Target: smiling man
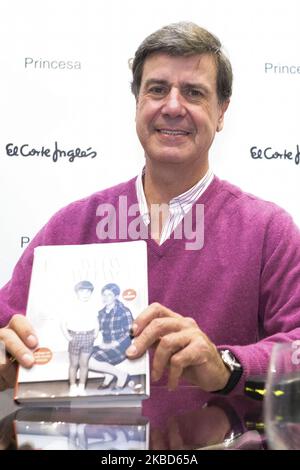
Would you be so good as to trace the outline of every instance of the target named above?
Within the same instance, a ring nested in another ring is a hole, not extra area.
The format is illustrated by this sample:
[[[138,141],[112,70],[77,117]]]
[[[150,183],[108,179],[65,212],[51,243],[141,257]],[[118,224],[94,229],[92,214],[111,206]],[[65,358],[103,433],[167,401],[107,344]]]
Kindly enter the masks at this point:
[[[230,100],[219,102],[216,90],[216,65],[214,57],[208,54],[177,57],[173,57],[163,53],[158,53],[149,57],[144,65],[143,76],[140,91],[137,97],[137,111],[136,118],[138,135],[145,152],[147,167],[159,164],[161,172],[165,168],[169,168],[171,164],[180,164],[183,170],[189,170],[188,182],[181,182],[183,190],[185,185],[190,186],[192,173],[195,183],[204,175],[208,168],[208,153],[216,132],[222,129],[224,115]],[[178,171],[178,165],[174,166],[174,171]]]
[[[214,35],[194,24],[183,22],[166,26],[147,37],[138,48],[132,63],[132,91],[136,100],[136,130],[145,153],[145,165],[142,173],[129,181],[96,193],[62,209],[41,229],[16,265],[11,281],[0,290],[0,337],[9,352],[28,368],[33,364],[32,349],[37,345],[38,339],[25,317],[34,248],[38,245],[100,243],[136,239],[129,230],[132,217],[126,220],[127,235],[99,230],[98,217],[104,207],[116,208],[118,226],[123,225],[126,215],[119,211],[121,198],[126,198],[128,207],[137,206],[141,238],[146,238],[148,250],[149,306],[134,322],[132,330],[134,341],[127,350],[128,358],[136,358],[152,348],[152,381],[167,382],[171,390],[183,379],[206,391],[242,394],[247,376],[266,373],[273,343],[297,340],[300,334],[300,232],[288,214],[273,203],[264,201],[213,175],[209,165],[209,151],[216,133],[223,128],[224,116],[229,104],[232,86],[232,69],[219,41]],[[189,220],[195,237],[204,229],[204,244],[192,250],[187,248],[187,235],[180,230]],[[204,208],[204,219],[197,217],[199,207]]]
[[[229,97],[223,97],[219,100],[217,93],[217,74],[215,57],[211,54],[206,53],[183,56],[171,56],[163,52],[150,54],[145,62],[139,91],[135,90],[135,83],[133,83],[137,101],[136,114],[137,133],[145,152],[146,165],[143,185],[147,204],[150,208],[155,204],[167,204],[167,210],[158,212],[153,211],[152,224],[155,228],[159,222],[154,219],[157,214],[161,216],[159,235],[156,240],[159,241],[163,227],[169,215],[169,204],[171,200],[196,185],[195,189],[200,186],[199,181],[206,177],[208,185],[211,177],[208,173],[208,153],[216,132],[222,130],[224,114],[229,104]],[[232,79],[229,73],[228,80]]]

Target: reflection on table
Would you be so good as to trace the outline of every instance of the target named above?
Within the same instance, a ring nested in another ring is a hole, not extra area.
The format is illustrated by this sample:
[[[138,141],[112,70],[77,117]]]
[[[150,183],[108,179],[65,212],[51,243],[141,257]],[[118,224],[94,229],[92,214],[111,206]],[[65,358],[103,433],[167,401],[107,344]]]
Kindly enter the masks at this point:
[[[5,416],[7,401],[1,399],[5,391],[14,386],[16,371],[15,364],[0,365],[0,415],[5,417],[0,420],[0,449],[71,449],[124,450],[129,449],[176,450],[199,449],[263,449],[265,445],[262,421],[262,403],[244,396],[230,398],[202,392],[196,386],[182,386],[170,393],[165,386],[151,386],[151,399],[144,401],[142,408],[99,408],[95,409],[89,408],[82,409],[74,406],[66,408],[35,408],[23,407]]]

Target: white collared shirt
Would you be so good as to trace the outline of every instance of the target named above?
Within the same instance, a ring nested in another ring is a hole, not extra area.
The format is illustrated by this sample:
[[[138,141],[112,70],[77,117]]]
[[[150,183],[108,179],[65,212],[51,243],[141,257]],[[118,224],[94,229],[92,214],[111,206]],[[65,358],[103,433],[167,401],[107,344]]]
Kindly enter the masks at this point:
[[[191,188],[185,192],[171,199],[168,206],[169,206],[168,216],[164,224],[161,234],[159,244],[160,245],[169,238],[171,234],[176,228],[183,218],[189,211],[198,198],[202,195],[212,181],[214,176],[212,171],[209,169],[203,178],[199,181]],[[146,226],[150,224],[150,217],[147,202],[145,196],[143,185],[143,177],[145,170],[143,167],[143,171],[137,176],[136,183],[136,190],[140,213],[143,220]]]

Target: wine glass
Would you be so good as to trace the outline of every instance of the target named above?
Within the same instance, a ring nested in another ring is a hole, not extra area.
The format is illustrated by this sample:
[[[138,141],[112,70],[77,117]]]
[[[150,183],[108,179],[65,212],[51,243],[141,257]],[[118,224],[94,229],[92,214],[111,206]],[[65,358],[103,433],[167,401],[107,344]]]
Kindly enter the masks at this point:
[[[290,343],[281,343],[275,344],[272,350],[266,385],[266,393],[264,401],[264,411],[266,434],[270,448],[284,450],[293,450],[300,449],[300,339]]]

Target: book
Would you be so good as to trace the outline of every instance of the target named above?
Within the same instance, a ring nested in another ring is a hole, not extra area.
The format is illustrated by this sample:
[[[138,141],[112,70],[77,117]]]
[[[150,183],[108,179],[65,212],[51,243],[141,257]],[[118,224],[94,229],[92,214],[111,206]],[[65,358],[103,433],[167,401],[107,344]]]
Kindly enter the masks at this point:
[[[14,421],[14,430],[18,449],[48,450],[149,450],[149,421],[139,413],[138,408],[128,409],[123,408],[105,409],[75,409],[68,408],[50,409],[31,408],[27,407],[17,411]]]
[[[34,249],[34,257],[26,315],[35,330],[39,343],[34,353],[35,363],[30,370],[19,365],[15,390],[15,401],[21,404],[26,403],[32,406],[64,406],[68,403],[74,406],[96,407],[125,406],[141,406],[141,401],[149,397],[149,358],[147,353],[138,359],[128,360],[125,352],[132,342],[130,331],[133,321],[148,304],[147,263],[147,250],[145,240],[132,242],[72,245],[40,246]]]

